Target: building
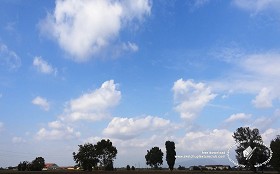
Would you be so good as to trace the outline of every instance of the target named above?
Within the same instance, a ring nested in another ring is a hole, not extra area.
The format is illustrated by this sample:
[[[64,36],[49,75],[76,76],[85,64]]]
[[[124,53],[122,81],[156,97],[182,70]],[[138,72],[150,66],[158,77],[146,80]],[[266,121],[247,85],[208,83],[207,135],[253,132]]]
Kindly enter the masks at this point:
[[[45,163],[45,168],[44,166],[43,170],[57,170],[61,168],[57,165],[58,164],[53,163]]]

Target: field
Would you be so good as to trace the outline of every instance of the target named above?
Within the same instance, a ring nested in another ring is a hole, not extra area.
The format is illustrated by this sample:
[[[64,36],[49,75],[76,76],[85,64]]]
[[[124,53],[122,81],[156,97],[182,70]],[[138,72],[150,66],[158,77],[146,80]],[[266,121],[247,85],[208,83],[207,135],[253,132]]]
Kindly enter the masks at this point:
[[[189,174],[251,174],[255,172],[247,171],[181,171],[177,170],[172,172],[165,170],[159,171],[161,170],[144,170],[128,171],[124,170],[114,171],[94,171],[90,172],[80,171],[53,171],[29,172],[31,171],[24,172],[14,171],[10,171],[6,170],[8,171],[0,171],[0,174],[44,174],[171,174],[169,173],[176,174],[184,174],[182,173]],[[277,172],[274,172],[266,171],[263,173],[268,174],[277,174]],[[262,172],[257,172],[260,173]]]

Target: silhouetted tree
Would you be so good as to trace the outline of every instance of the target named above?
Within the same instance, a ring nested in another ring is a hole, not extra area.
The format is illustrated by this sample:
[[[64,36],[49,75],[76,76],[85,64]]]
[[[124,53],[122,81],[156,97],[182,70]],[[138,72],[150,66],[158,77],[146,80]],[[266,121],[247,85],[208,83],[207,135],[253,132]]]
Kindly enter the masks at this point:
[[[278,171],[279,173],[280,171],[280,135],[278,135],[275,139],[271,141],[270,146],[271,149],[273,153],[272,159],[271,159],[270,163],[274,169]]]
[[[131,169],[129,164],[128,166],[127,164],[126,169],[129,170]]]
[[[86,143],[83,145],[78,145],[79,147],[78,153],[73,152],[73,156],[74,160],[78,165],[84,169],[82,170],[92,171],[92,168],[96,166],[99,160],[98,160],[96,151],[94,145],[90,143]]]
[[[166,152],[166,160],[170,170],[172,171],[173,170],[176,158],[175,143],[171,141],[167,141],[165,142]]]
[[[42,169],[43,169],[45,165],[45,161],[43,157],[36,157],[35,160],[32,161],[31,170],[34,171],[42,171]]]
[[[96,151],[97,157],[101,165],[102,166],[106,169],[104,170],[113,170],[113,161],[116,157],[117,153],[117,151],[116,147],[112,145],[112,143],[109,139],[105,140],[103,139],[95,145],[94,146]]]
[[[248,127],[240,127],[234,133],[233,137],[237,143],[238,141],[239,145],[237,146],[236,153],[237,153],[236,158],[239,164],[245,165],[247,169],[248,168],[256,172],[256,168],[254,166],[255,164],[259,164],[265,161],[269,156],[269,152],[267,148],[259,143],[259,142],[263,142],[260,134],[258,129],[254,129],[252,130]],[[246,159],[246,156],[245,158],[243,152],[247,147],[251,147],[251,149],[255,149],[251,158]],[[245,142],[241,143],[240,142],[244,141]]]
[[[159,147],[153,147],[152,149],[148,150],[147,149],[147,154],[145,156],[146,160],[146,164],[149,165],[154,168],[157,169],[160,164],[161,166],[163,162],[162,157],[163,159],[163,153]]]
[[[131,170],[133,170],[134,172],[135,168],[134,165],[133,167],[132,165]]]

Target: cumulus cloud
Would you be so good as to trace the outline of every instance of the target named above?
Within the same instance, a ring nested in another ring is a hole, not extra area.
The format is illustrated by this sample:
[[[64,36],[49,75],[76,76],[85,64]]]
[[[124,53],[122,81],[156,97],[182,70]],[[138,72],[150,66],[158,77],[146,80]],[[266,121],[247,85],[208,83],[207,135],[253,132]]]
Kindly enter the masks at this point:
[[[101,86],[101,87],[93,91],[86,93],[79,97],[68,102],[63,115],[61,117],[62,119],[71,120],[69,121],[88,120],[95,121],[103,119],[109,116],[110,115],[108,111],[115,106],[118,105],[121,98],[121,93],[117,88],[117,84],[115,84],[113,80],[111,80],[104,82]]]
[[[76,131],[71,126],[64,124],[60,124],[62,125],[58,126],[57,123],[52,122],[48,124],[48,129],[44,128],[42,128],[37,132],[36,137],[37,140],[60,140],[71,139],[80,137],[80,132]]]
[[[233,0],[233,4],[237,6],[237,7],[250,12],[253,14],[255,14],[259,13],[263,11],[270,10],[279,10],[280,6],[280,2],[277,0],[245,0],[247,1],[241,0]]]
[[[7,46],[1,43],[0,44],[0,65],[6,67],[10,70],[14,70],[18,69],[21,65],[21,59],[14,51],[10,50],[9,49]]]
[[[47,61],[43,60],[43,58],[41,57],[36,56],[35,58],[34,56],[33,65],[39,72],[46,74],[52,74],[56,75],[57,71],[57,70],[50,65]]]
[[[230,116],[230,117],[225,120],[225,123],[230,123],[238,121],[248,121],[251,117],[251,115],[250,114],[240,113],[236,113],[238,114],[234,114]]]
[[[277,137],[277,135],[280,135],[280,130],[279,128],[277,129],[270,128],[268,129],[261,134],[263,140],[266,145],[269,145],[271,141]]]
[[[205,107],[207,103],[214,99],[216,96],[216,94],[212,93],[211,89],[203,83],[196,83],[191,80],[184,81],[183,79],[180,79],[175,82],[173,87],[174,99],[176,105],[175,110],[180,113],[181,118],[188,120],[192,120],[197,117],[197,116],[201,110]]]
[[[171,120],[162,119],[164,118],[149,116],[147,116],[143,118],[126,118],[114,117],[108,125],[107,128],[104,129],[103,133],[108,136],[111,137],[121,139],[129,139],[134,138],[142,134],[147,132],[151,133],[156,131],[160,131],[163,133],[170,130],[171,128],[176,130],[176,126],[169,121]]]
[[[151,2],[148,0],[139,0],[133,1],[125,0],[121,1],[113,0],[105,0],[101,1],[97,0],[91,0],[79,1],[71,0],[69,1],[57,0],[53,13],[49,13],[45,19],[40,24],[40,28],[43,33],[47,33],[55,39],[63,50],[64,50],[72,56],[75,61],[87,61],[92,55],[96,55],[104,49],[114,42],[114,40],[118,37],[121,30],[133,23],[141,21],[151,12]]]
[[[35,105],[37,105],[44,110],[47,111],[50,109],[50,105],[48,101],[46,99],[39,96],[38,96],[32,100],[32,103]]]
[[[255,98],[252,102],[256,108],[269,108],[273,106],[272,103],[273,98],[270,93],[271,93],[269,89],[267,88],[262,88],[258,95]]]
[[[197,131],[187,132],[184,137],[178,139],[178,144],[176,144],[176,148],[177,147],[182,151],[192,151],[213,150],[219,150],[219,151],[228,149],[234,142],[233,137],[232,139],[233,132],[230,131],[226,129],[213,129],[215,130],[201,131]]]

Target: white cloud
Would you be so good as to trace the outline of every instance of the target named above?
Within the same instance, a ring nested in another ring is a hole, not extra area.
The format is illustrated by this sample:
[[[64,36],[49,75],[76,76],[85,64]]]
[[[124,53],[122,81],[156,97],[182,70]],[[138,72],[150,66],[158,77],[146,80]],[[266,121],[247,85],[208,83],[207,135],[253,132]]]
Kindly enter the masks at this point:
[[[56,75],[57,71],[56,69],[52,67],[49,63],[42,59],[44,58],[40,57],[34,57],[33,64],[34,68],[35,66],[37,70],[42,73],[47,74],[52,74]]]
[[[255,98],[252,102],[256,108],[269,108],[273,106],[272,103],[273,98],[270,93],[270,90],[267,88],[262,88],[258,95]]]
[[[117,86],[112,79],[103,83],[100,88],[97,89],[91,92],[83,94],[83,95],[76,99],[71,100],[67,105],[65,109],[65,111],[61,118],[73,121],[84,120],[90,120],[94,121],[103,119],[109,116],[110,115],[108,111],[115,106],[118,105],[121,98],[121,92],[117,90]]]
[[[178,139],[178,144],[176,144],[176,147],[182,151],[194,151],[211,150],[217,150],[222,151],[226,150],[234,143],[234,139],[232,138],[233,132],[229,131],[225,129],[213,129],[215,130],[203,131],[199,131],[187,132],[184,137]]]
[[[0,65],[7,67],[10,70],[14,70],[18,69],[21,65],[21,60],[19,56],[13,51],[9,50],[7,46],[1,43],[0,44]]]
[[[268,129],[261,134],[263,140],[265,144],[269,146],[271,141],[277,137],[277,135],[280,135],[280,129],[276,129],[270,128]]]
[[[256,14],[266,10],[275,10],[275,11],[279,10],[280,6],[280,2],[277,0],[243,0],[233,0],[233,4],[240,8],[250,12],[253,14]]]
[[[171,129],[176,129],[176,125],[173,124],[168,120],[162,118],[150,116],[147,116],[143,118],[126,118],[114,117],[108,125],[107,128],[104,129],[103,133],[108,136],[111,137],[121,139],[129,139],[134,138],[144,133],[150,132],[148,133],[150,134],[153,132],[161,131],[161,133],[167,132]]]
[[[13,137],[12,140],[13,143],[22,143],[27,142],[21,137]]]
[[[126,0],[122,1],[112,0],[105,0],[101,1],[97,0],[93,0],[77,1],[73,0],[67,1],[57,0],[54,12],[50,14],[41,22],[40,27],[42,32],[50,34],[58,43],[62,49],[63,49],[72,56],[75,61],[84,61],[88,60],[90,56],[97,54],[114,42],[114,40],[118,37],[121,30],[122,29],[138,21],[142,21],[144,17],[150,14],[151,10],[151,2],[148,0],[140,0],[134,1]]]
[[[231,123],[237,121],[246,121],[250,119],[251,117],[251,115],[250,114],[238,113],[236,114],[234,114],[230,116],[230,117],[225,120],[226,123]]]
[[[42,128],[37,132],[36,137],[37,140],[59,140],[72,139],[80,137],[80,132],[73,130],[75,129],[68,125],[60,125],[59,127],[52,122],[50,123],[49,124],[49,129],[43,128]]]
[[[206,104],[216,97],[216,94],[212,93],[210,87],[208,87],[203,83],[196,83],[191,80],[183,81],[185,80],[179,79],[174,84],[173,88],[174,96],[174,100],[176,104],[175,110],[180,113],[181,118],[188,120],[192,120],[197,117],[197,116],[202,109],[206,106]]]
[[[63,127],[63,123],[61,121],[55,120],[57,121],[50,122],[49,121],[48,126],[53,129],[59,129]]]
[[[39,96],[38,96],[32,100],[32,102],[35,106],[36,105],[40,106],[43,110],[48,111],[50,109],[50,105],[48,101],[46,99]]]

